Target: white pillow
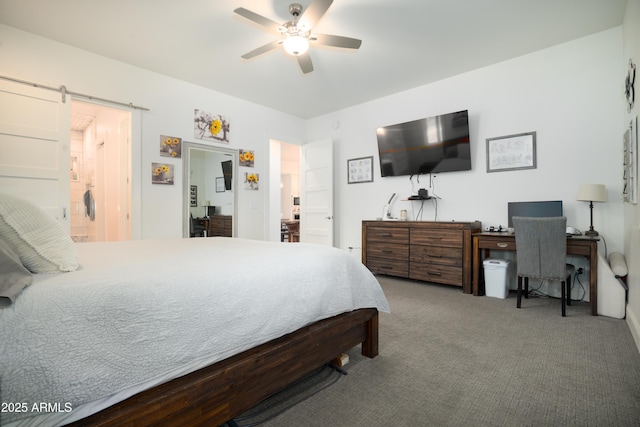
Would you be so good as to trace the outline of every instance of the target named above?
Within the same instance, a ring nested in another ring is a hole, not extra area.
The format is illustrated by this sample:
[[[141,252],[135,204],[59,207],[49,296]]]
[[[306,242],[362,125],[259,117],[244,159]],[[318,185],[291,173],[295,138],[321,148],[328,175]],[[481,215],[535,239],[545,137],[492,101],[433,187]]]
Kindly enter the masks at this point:
[[[33,273],[52,273],[72,271],[77,270],[79,266],[77,249],[69,235],[53,217],[35,205],[21,198],[0,192],[0,235],[19,257],[23,265]]]
[[[623,254],[618,252],[612,252],[609,257],[610,267],[615,275],[622,277],[626,276],[628,274],[628,270],[626,262]]]

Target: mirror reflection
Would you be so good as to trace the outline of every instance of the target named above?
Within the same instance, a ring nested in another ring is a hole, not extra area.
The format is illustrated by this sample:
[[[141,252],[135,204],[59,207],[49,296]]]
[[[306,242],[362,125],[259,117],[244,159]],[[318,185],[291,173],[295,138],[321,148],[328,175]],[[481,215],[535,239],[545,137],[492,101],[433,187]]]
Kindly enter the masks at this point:
[[[234,237],[236,197],[235,185],[237,173],[237,150],[208,146],[192,143],[184,143],[183,168],[185,176],[183,189],[185,209],[183,232],[183,237],[210,237],[221,236]]]

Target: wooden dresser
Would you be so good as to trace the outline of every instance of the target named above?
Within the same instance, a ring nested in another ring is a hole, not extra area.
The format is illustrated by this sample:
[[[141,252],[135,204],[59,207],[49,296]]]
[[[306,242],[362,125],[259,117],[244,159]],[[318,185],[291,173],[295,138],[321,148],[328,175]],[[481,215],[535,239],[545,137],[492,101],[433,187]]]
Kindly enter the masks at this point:
[[[206,231],[205,237],[216,237],[214,236],[233,237],[233,227],[232,216],[224,215],[211,215],[213,216],[202,218],[195,218],[195,230],[196,237],[202,237],[203,235],[202,231]]]
[[[228,237],[232,237],[232,216],[228,215],[213,215],[209,217],[209,229],[207,235],[210,237],[219,236]]]
[[[472,293],[472,233],[481,231],[481,222],[401,221],[362,221],[362,262],[374,273],[395,276],[462,287],[464,293]]]

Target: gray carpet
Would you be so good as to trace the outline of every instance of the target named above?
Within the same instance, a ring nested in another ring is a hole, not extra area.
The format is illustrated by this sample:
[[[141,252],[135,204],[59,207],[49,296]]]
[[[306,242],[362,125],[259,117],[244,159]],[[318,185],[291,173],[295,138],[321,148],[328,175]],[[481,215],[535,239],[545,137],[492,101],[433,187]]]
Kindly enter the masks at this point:
[[[379,276],[380,281],[391,305],[392,314],[382,313],[380,321],[380,355],[374,359],[363,358],[356,347],[349,354],[351,361],[345,368],[349,374],[333,385],[262,425],[267,426],[613,426],[640,426],[640,356],[625,320],[589,316],[588,303],[576,303],[567,309],[568,318],[561,318],[560,301],[556,299],[532,298],[523,301],[523,309],[517,310],[513,293],[506,300],[462,294],[459,288],[420,283]]]

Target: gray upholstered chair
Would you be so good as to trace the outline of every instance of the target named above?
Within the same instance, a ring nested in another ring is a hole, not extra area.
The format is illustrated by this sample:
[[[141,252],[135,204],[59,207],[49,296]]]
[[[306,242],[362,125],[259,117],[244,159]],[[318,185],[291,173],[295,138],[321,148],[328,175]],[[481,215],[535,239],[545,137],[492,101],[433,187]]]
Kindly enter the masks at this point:
[[[561,282],[561,292],[562,316],[566,316],[566,305],[571,305],[570,292],[572,275],[575,269],[573,265],[566,263],[566,217],[545,217],[541,218],[527,217],[514,217],[513,222],[515,233],[518,283],[517,288],[517,308],[521,308],[522,286],[524,279],[524,286],[525,298],[528,298],[528,284],[529,278],[552,280],[557,280]]]

